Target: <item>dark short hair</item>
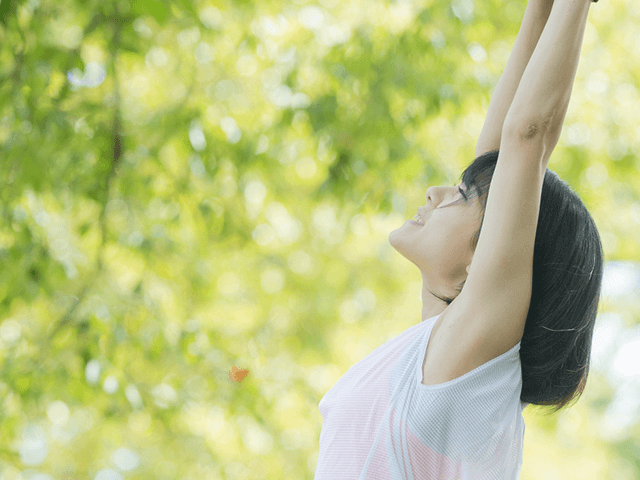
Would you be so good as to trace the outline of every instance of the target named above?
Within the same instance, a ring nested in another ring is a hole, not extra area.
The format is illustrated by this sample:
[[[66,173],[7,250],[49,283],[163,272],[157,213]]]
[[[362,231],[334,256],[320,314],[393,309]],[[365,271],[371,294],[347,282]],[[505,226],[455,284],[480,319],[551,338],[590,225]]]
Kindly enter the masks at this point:
[[[520,401],[536,405],[554,406],[549,413],[553,413],[578,400],[584,390],[589,370],[593,331],[600,299],[603,270],[603,251],[601,241],[595,222],[579,197],[557,174],[547,168],[543,182],[538,222],[534,247],[532,296],[520,348],[523,383]],[[463,172],[462,181],[470,193],[481,201],[482,221],[479,229],[472,241],[472,250],[476,248],[483,222],[487,195],[500,150],[493,150],[477,157]]]

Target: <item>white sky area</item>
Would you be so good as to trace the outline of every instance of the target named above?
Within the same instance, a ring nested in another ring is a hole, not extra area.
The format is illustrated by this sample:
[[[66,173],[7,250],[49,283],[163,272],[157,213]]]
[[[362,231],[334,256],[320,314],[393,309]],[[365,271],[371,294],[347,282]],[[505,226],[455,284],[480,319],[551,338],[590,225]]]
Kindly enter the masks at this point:
[[[600,436],[609,441],[619,441],[626,438],[630,427],[638,421],[640,414],[640,325],[626,326],[636,321],[627,321],[622,314],[627,306],[632,307],[636,301],[640,279],[640,269],[638,263],[626,262],[611,262],[605,264],[602,290],[603,300],[608,300],[617,311],[599,313],[595,326],[592,345],[592,369],[605,376],[616,390],[613,398],[606,410],[600,425]]]

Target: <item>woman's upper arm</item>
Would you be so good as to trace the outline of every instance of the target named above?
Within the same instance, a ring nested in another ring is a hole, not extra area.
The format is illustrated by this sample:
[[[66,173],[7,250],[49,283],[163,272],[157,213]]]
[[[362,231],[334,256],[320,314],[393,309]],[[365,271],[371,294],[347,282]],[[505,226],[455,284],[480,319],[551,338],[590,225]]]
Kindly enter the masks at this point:
[[[488,194],[482,228],[466,281],[461,292],[445,310],[434,326],[423,364],[423,385],[434,385],[452,380],[509,351],[521,340],[529,308],[532,288],[533,255],[542,188],[546,166],[543,134],[526,141],[521,136],[506,131],[501,140],[499,155]]]
[[[538,219],[543,181],[550,152],[545,151],[545,141],[547,137],[544,133],[528,138],[520,132],[505,132],[501,140],[499,155],[487,197],[483,225],[467,278],[462,291],[455,301],[459,303],[458,310],[474,322],[467,331],[475,337],[469,340],[485,350],[486,361],[509,350],[521,339],[531,297],[534,246]]]
[[[477,142],[475,153],[475,158],[476,158],[486,153],[494,150],[499,149],[500,142],[500,138],[492,140],[493,142],[487,140],[481,139]]]

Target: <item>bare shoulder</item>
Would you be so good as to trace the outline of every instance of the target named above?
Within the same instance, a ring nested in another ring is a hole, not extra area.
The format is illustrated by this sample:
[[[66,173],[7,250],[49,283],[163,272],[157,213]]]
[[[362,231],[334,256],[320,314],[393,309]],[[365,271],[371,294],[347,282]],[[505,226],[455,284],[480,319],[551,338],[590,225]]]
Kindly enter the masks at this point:
[[[500,309],[496,305],[470,304],[460,294],[445,310],[437,320],[432,330],[423,361],[423,372],[422,385],[435,385],[447,382],[462,376],[491,360],[505,353],[515,346],[521,340],[528,309],[528,302],[511,302],[505,297]],[[530,283],[523,279],[519,285],[513,284],[513,292],[530,290]],[[514,331],[513,325],[521,326],[521,331]]]

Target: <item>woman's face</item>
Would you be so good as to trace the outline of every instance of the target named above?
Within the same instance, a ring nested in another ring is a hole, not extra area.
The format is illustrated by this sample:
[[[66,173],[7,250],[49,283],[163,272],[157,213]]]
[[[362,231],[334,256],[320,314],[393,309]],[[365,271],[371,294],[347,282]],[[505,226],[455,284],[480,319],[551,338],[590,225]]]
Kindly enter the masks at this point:
[[[428,188],[426,194],[427,204],[418,208],[416,220],[408,220],[400,227],[389,234],[389,242],[398,252],[417,266],[422,273],[426,288],[440,295],[454,297],[457,293],[454,288],[465,279],[472,259],[471,240],[480,227],[482,211],[477,197],[465,199],[459,188],[469,197],[465,184],[451,186],[435,186]]]

